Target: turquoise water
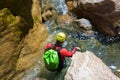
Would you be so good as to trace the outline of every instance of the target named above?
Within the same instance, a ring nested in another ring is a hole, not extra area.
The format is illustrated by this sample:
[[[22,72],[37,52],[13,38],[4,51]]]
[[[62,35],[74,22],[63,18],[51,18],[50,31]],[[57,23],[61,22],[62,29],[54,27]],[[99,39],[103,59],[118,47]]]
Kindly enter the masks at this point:
[[[67,48],[69,50],[70,50],[74,47],[77,46],[81,47],[82,51],[83,52],[87,50],[89,50],[93,52],[94,52],[95,55],[102,59],[104,63],[110,67],[113,71],[117,69],[120,65],[120,57],[119,59],[120,55],[120,37],[116,37],[106,36],[99,33],[95,31],[94,30],[94,34],[90,35],[89,36],[75,28],[74,25],[75,24],[71,24],[67,26],[65,27],[67,28],[62,28],[61,25],[57,25],[53,27],[53,24],[55,24],[54,20],[52,21],[50,21],[46,22],[46,26],[47,24],[49,34],[55,34],[60,31],[64,31],[67,35],[67,37],[66,41],[65,41],[63,46]]]
[[[49,21],[48,20],[45,24],[47,25],[48,33],[49,35],[47,41],[53,43],[55,42],[55,34],[61,31],[65,32],[67,36],[67,38],[63,45],[63,47],[65,47],[69,50],[73,49],[75,46],[79,46],[80,47],[82,52],[86,51],[87,50],[91,51],[97,56],[102,59],[102,60],[113,72],[118,69],[118,68],[120,65],[120,37],[115,37],[105,36],[95,31],[94,30],[94,34],[89,35],[89,36],[85,34],[86,33],[80,31],[79,29],[75,28],[74,24],[72,23],[68,25],[64,25],[67,27],[63,28],[61,25],[57,25],[55,21],[53,20]],[[49,72],[45,71],[43,73],[42,72],[40,77],[43,77],[48,80],[64,80],[64,76],[68,67],[64,69],[63,69],[61,73],[62,74],[57,75],[54,73]],[[67,60],[67,66],[71,65],[70,64],[71,59],[70,58],[66,58]]]

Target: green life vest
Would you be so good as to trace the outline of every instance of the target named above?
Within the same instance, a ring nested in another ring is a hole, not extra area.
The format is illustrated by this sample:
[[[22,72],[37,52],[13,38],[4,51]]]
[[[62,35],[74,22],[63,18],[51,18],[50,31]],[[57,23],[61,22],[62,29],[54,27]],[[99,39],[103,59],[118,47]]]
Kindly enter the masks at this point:
[[[43,56],[45,64],[45,66],[48,70],[52,71],[56,71],[58,67],[60,62],[59,59],[60,54],[59,51],[57,51],[52,48],[50,49],[49,49],[46,51],[45,52]]]

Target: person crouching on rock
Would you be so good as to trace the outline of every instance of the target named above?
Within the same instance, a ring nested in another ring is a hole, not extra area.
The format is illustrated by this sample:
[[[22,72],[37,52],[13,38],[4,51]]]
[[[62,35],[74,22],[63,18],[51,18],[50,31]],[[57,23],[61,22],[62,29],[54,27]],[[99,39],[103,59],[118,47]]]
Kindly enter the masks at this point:
[[[56,43],[55,44],[49,43],[47,44],[45,50],[47,50],[51,48],[52,47],[57,51],[58,51],[60,59],[59,57],[59,64],[57,70],[57,72],[61,72],[61,71],[64,67],[66,65],[65,62],[65,57],[70,57],[74,54],[76,50],[80,50],[80,48],[79,47],[75,47],[70,51],[69,52],[66,48],[62,47],[63,42],[66,40],[66,34],[63,32],[58,32],[60,33],[56,34]]]

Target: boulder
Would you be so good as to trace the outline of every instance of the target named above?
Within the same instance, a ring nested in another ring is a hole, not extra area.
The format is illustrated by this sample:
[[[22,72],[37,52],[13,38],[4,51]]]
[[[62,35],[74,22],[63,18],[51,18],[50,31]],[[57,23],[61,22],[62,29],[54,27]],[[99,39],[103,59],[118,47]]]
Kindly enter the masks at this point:
[[[91,25],[90,21],[84,18],[82,18],[80,19],[72,21],[77,24],[79,29],[80,28],[83,30],[81,31],[87,34],[85,35],[92,35],[94,33],[92,29],[92,25]]]
[[[57,20],[57,24],[70,24],[73,20],[73,19],[70,15],[66,14],[64,14],[59,16],[58,16]]]
[[[68,7],[68,10],[77,16],[77,18],[85,18],[90,20],[92,24],[93,26],[94,24],[95,29],[104,34],[105,34],[109,35],[114,36],[118,35],[118,33],[114,25],[114,23],[120,19],[120,0],[74,0],[70,1],[72,0],[67,0],[66,3]]]
[[[44,22],[49,20],[53,18],[56,18],[58,15],[58,13],[54,6],[51,4],[46,4],[42,9],[42,21]]]
[[[92,52],[88,51],[82,53],[81,52],[77,52],[73,55],[72,60],[70,66],[67,71],[64,79],[67,80],[120,80],[117,76],[113,74],[109,68],[103,63],[101,59],[95,56]]]
[[[92,29],[92,25],[91,25],[90,21],[84,18],[78,19],[76,19],[73,17],[68,13],[69,14],[64,14],[57,17],[56,21],[58,25],[61,25],[59,26],[63,29],[69,29],[70,31],[70,27],[73,26],[74,26],[75,29],[71,29],[71,30],[75,30],[76,29],[80,31],[85,33],[86,35],[90,35],[94,33]]]

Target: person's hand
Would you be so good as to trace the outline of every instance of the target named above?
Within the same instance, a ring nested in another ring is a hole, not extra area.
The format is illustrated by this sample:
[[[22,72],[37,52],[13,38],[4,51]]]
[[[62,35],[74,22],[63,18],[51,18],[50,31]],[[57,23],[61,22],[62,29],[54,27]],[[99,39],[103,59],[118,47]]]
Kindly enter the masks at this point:
[[[81,50],[80,47],[76,47],[77,50]]]

